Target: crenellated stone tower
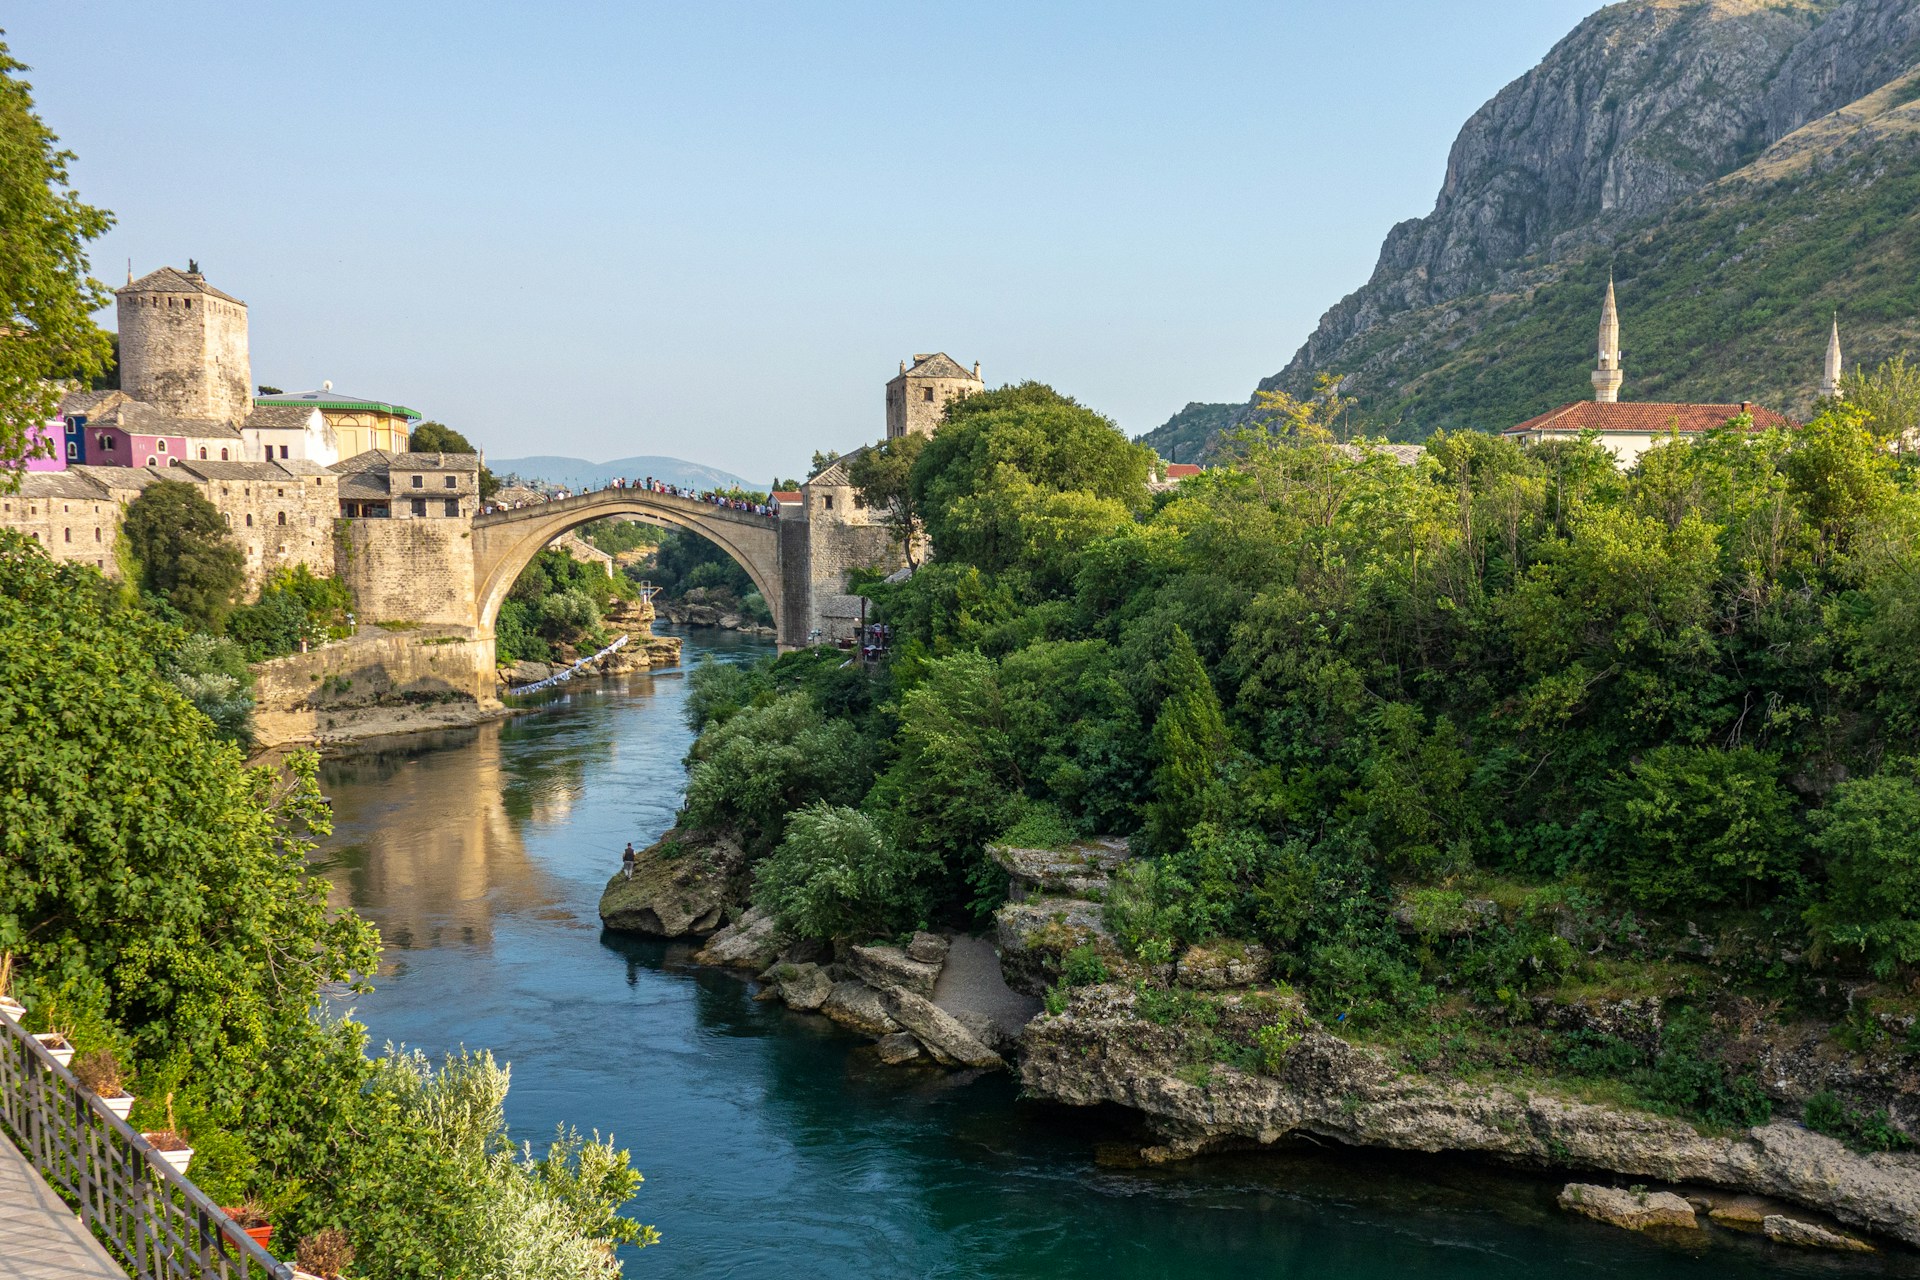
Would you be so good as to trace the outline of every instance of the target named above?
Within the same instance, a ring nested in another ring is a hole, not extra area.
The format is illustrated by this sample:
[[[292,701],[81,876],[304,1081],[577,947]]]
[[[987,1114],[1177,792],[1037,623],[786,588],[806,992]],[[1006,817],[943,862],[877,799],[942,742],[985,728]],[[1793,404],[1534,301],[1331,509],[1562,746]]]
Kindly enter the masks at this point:
[[[1595,390],[1595,401],[1601,403],[1616,403],[1623,380],[1619,348],[1619,325],[1613,281],[1610,273],[1600,324],[1598,346],[1598,366],[1590,377]]]
[[[253,408],[246,304],[209,285],[192,262],[185,273],[166,266],[133,281],[116,291],[121,388],[127,395],[183,418],[235,423],[245,418]]]
[[[1843,394],[1840,386],[1843,372],[1843,360],[1836,312],[1826,353],[1824,371],[1819,394],[1825,398],[1840,398]]]

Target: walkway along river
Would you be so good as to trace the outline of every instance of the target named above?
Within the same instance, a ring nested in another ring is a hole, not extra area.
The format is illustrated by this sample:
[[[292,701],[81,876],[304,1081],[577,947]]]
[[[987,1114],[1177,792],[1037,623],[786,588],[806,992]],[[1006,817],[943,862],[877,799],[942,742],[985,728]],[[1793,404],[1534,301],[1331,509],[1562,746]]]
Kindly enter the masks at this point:
[[[1460,1161],[1298,1147],[1141,1170],[1102,1162],[1130,1132],[1127,1116],[1022,1103],[1010,1079],[887,1069],[824,1019],[753,1001],[750,983],[687,963],[688,948],[602,934],[595,904],[625,842],[648,843],[669,826],[684,782],[684,673],[673,670],[563,685],[534,714],[328,761],[323,782],[336,807],[336,837],[316,863],[337,894],[378,924],[388,945],[376,992],[356,1004],[374,1037],[428,1050],[487,1046],[514,1068],[508,1112],[517,1137],[540,1141],[560,1122],[613,1132],[648,1178],[630,1212],[662,1230],[663,1244],[628,1258],[629,1277],[1090,1277],[1512,1278],[1550,1276],[1702,1277],[1920,1275],[1913,1256],[1803,1256],[1718,1231],[1695,1253],[1561,1214],[1551,1203],[1559,1184]],[[703,630],[686,636],[686,659],[754,660],[770,645]]]

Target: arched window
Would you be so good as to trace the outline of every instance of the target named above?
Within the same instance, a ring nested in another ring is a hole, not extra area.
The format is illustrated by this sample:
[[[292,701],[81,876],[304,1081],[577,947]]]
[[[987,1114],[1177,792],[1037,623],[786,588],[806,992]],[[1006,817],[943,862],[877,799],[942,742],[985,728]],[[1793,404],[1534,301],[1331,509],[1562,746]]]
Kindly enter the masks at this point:
[[[254,522],[252,514],[248,513],[245,518],[245,523],[247,527],[252,527]]]
[[[180,461],[177,457],[169,457],[167,464],[170,467],[178,466]]]
[[[102,532],[99,526],[94,527],[95,540],[97,544],[103,541]]]
[[[198,458],[201,460],[208,460],[208,450],[204,445],[198,448]]]
[[[286,516],[284,510],[283,512],[278,513],[277,522],[280,526],[284,526],[286,523]]]
[[[227,448],[222,448],[220,452],[221,460],[229,460],[229,452]]]
[[[159,453],[167,453],[167,444],[164,439],[156,440],[156,448]]]
[[[71,529],[69,527],[63,529],[63,541],[66,543],[71,543]]]
[[[156,458],[150,455],[146,461],[146,466],[153,467],[157,465],[157,461]]]

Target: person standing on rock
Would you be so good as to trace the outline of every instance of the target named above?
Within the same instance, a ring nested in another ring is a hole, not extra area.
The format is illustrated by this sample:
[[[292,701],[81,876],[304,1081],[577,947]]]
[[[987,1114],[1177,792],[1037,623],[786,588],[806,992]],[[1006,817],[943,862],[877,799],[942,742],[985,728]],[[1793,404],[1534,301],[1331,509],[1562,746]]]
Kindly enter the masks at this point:
[[[630,880],[633,874],[636,862],[636,855],[632,844],[628,841],[623,856],[623,879]]]

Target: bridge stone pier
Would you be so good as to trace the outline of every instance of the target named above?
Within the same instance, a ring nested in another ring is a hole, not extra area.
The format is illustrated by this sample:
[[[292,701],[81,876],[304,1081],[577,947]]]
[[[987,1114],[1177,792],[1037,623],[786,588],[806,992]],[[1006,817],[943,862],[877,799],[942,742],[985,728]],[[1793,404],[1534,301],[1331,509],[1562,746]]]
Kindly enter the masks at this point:
[[[474,623],[484,637],[491,638],[500,609],[516,579],[538,552],[570,529],[595,520],[621,516],[662,527],[688,530],[714,543],[746,571],[774,615],[777,642],[782,651],[807,643],[811,575],[808,530],[804,509],[782,508],[781,519],[645,489],[617,488],[473,517],[472,522],[472,567]]]

